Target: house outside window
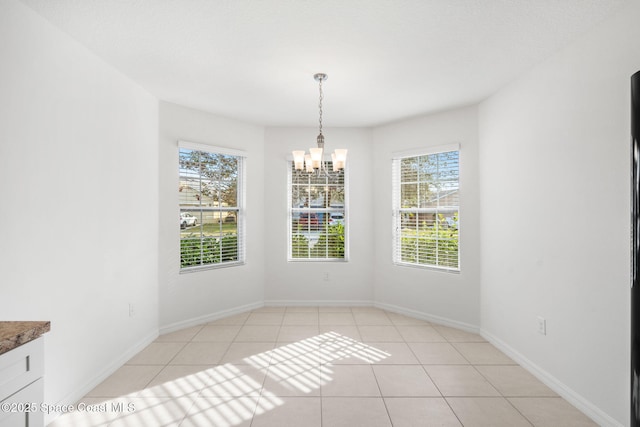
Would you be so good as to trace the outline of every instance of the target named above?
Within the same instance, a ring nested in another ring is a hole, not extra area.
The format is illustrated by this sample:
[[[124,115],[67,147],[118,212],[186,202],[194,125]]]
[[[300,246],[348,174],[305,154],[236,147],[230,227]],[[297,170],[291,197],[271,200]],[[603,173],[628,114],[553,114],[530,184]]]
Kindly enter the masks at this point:
[[[289,181],[288,190],[289,207],[288,224],[289,234],[288,255],[289,261],[346,261],[348,257],[348,242],[347,233],[348,225],[346,183],[346,170],[339,172],[332,172],[332,162],[326,162],[327,171],[310,172],[295,170],[293,162],[289,162]]]
[[[180,216],[180,260],[181,272],[185,272],[208,268],[243,264],[245,259],[244,250],[244,171],[245,155],[241,151],[188,142],[179,141],[179,185],[178,192]]]
[[[459,146],[455,144],[416,152],[394,154],[392,162],[393,176],[393,260],[395,264],[434,268],[452,271],[460,271],[459,246]]]

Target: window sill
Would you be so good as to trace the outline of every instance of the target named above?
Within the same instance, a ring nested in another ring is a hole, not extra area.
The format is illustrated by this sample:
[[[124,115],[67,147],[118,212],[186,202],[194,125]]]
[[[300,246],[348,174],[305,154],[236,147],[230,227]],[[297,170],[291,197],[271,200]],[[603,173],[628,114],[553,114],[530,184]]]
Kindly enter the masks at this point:
[[[422,265],[406,263],[398,262],[394,262],[394,266],[414,268],[420,269],[436,271],[445,273],[456,274],[460,274],[460,268],[456,268],[444,267],[429,265]]]
[[[179,274],[186,274],[193,273],[201,271],[218,269],[232,267],[241,266],[245,265],[245,261],[240,261],[236,262],[230,262],[197,266],[182,268],[180,269]]]

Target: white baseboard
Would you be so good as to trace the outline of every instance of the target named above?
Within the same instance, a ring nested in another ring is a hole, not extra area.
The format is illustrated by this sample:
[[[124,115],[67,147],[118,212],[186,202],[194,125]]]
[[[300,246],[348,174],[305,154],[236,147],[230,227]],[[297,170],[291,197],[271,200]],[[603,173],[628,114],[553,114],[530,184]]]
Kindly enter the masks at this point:
[[[600,426],[605,427],[625,427],[592,403],[550,374],[525,357],[506,343],[485,330],[481,330],[480,335],[520,365],[552,390],[590,418]]]
[[[217,312],[169,324],[170,325],[161,326],[159,330],[160,335],[172,332],[193,326],[196,326],[201,324],[211,322],[226,317],[260,308],[264,306],[265,302],[258,302],[247,304],[230,309],[224,310]]]
[[[144,338],[124,352],[123,354],[107,366],[97,375],[91,379],[83,386],[61,399],[56,405],[73,405],[125,364],[130,359],[141,351],[155,340],[158,336],[158,331],[154,329],[147,334]],[[46,414],[45,425],[51,422],[62,413],[53,412],[49,414]]]
[[[367,300],[295,300],[265,300],[263,305],[275,307],[290,306],[309,307],[315,306],[334,307],[347,307],[351,306],[356,307],[368,307],[373,306],[373,301]]]
[[[443,317],[422,312],[394,305],[390,304],[376,302],[374,306],[385,310],[404,315],[431,322],[439,325],[451,327],[469,332],[478,334],[481,330],[478,326]]]

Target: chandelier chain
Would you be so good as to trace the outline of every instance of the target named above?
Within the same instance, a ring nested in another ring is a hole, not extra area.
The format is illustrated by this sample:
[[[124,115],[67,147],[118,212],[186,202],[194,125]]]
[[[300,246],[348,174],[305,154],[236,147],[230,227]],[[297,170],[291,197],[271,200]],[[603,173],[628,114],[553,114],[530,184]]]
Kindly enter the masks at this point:
[[[322,82],[323,78],[320,78],[319,81],[319,133],[322,134],[322,103],[323,99]]]

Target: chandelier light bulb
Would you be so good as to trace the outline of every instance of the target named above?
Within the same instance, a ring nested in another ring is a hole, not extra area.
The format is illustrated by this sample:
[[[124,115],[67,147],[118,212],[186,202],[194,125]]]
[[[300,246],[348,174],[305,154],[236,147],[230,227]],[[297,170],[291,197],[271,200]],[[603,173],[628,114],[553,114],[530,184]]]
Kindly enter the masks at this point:
[[[294,159],[295,169],[298,170],[303,170],[304,168],[305,152],[300,150],[297,150],[292,152]]]
[[[313,172],[313,167],[312,163],[311,156],[310,154],[305,154],[304,159],[304,161],[307,173],[308,172]]]
[[[337,169],[340,170],[344,169],[346,162],[347,153],[348,149],[336,149],[335,152],[335,160],[333,160],[337,165]]]
[[[321,166],[322,159],[323,155],[323,149],[321,148],[310,148],[309,150],[312,162],[313,168],[318,170]]]

